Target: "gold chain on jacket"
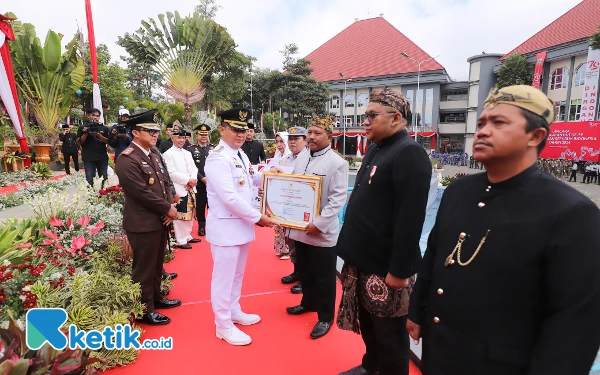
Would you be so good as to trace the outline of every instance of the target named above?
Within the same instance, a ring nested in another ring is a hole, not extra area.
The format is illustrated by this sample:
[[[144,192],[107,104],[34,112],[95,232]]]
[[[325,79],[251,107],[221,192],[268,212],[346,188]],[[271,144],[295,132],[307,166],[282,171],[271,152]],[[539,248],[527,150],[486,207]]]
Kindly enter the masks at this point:
[[[465,240],[467,235],[464,232],[459,235],[459,240],[452,253],[447,257],[445,262],[445,266],[448,267],[454,264],[455,262],[453,258],[454,254],[457,253],[457,261],[460,266],[466,266],[470,264],[476,257],[480,251],[483,246],[490,231],[488,228],[487,233],[481,240],[474,254],[468,261],[463,263],[461,260],[461,255],[462,245]]]

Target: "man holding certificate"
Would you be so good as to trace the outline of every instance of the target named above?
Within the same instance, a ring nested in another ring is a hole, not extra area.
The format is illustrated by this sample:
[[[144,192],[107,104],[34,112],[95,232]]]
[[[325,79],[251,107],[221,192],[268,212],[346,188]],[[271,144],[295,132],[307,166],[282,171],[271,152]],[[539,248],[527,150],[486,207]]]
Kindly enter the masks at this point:
[[[207,180],[207,194],[209,209],[206,224],[206,239],[211,245],[211,251],[214,264],[211,285],[211,302],[215,316],[216,336],[232,345],[249,345],[252,340],[249,336],[237,328],[233,324],[250,325],[258,323],[261,318],[255,314],[247,314],[242,311],[239,301],[241,296],[242,283],[250,242],[255,239],[254,224],[272,227],[275,221],[251,207],[252,192],[251,188],[259,176],[253,172],[249,159],[240,148],[244,142],[247,129],[247,120],[252,116],[248,108],[235,108],[217,114],[222,120],[219,130],[221,137],[219,144],[208,156],[204,169]]]
[[[348,163],[335,153],[330,146],[332,134],[332,120],[328,117],[323,119],[315,117],[308,129],[307,138],[310,153],[301,154],[295,164],[293,174],[322,177],[320,201],[321,205],[320,210],[305,229],[291,229],[289,236],[295,243],[297,260],[303,292],[303,296],[300,305],[287,308],[287,312],[292,315],[298,315],[308,312],[318,312],[318,321],[310,335],[314,340],[323,336],[330,330],[334,318],[336,279],[336,263],[337,259],[335,248],[338,239],[339,225],[338,216],[347,200],[348,178]]]

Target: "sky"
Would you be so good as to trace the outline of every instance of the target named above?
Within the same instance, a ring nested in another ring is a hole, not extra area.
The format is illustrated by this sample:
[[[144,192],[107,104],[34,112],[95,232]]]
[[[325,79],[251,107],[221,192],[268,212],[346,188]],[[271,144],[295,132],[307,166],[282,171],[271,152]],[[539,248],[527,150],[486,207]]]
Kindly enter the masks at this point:
[[[255,66],[262,68],[281,69],[283,59],[280,52],[285,44],[296,43],[299,48],[299,57],[304,57],[353,23],[355,19],[367,19],[383,14],[384,18],[430,55],[435,56],[454,80],[466,80],[469,69],[467,58],[483,53],[507,53],[580,2],[581,0],[383,0],[376,1],[353,0],[216,0],[221,7],[214,20],[227,28],[238,46],[238,50],[256,58]],[[102,43],[107,45],[115,62],[127,52],[115,44],[119,36],[136,31],[141,25],[141,21],[169,11],[178,11],[183,16],[191,14],[198,0],[91,0],[97,46]],[[0,13],[13,12],[23,23],[33,23],[42,43],[49,29],[65,35],[65,43],[72,38],[79,26],[87,38],[85,0],[22,0],[0,4]],[[356,55],[368,64],[371,57]]]

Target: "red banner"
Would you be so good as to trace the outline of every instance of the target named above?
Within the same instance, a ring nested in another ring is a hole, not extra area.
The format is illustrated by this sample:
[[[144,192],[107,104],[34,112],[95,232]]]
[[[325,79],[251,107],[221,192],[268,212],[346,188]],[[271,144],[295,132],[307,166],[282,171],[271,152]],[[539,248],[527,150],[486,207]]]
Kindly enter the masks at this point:
[[[547,52],[545,51],[537,54],[536,57],[535,71],[534,72],[532,86],[537,89],[540,89],[540,83],[543,72],[543,67]]]
[[[549,158],[593,161],[596,162],[600,161],[600,121],[584,121],[580,122],[560,122],[551,124],[551,130],[546,145],[539,158]]]

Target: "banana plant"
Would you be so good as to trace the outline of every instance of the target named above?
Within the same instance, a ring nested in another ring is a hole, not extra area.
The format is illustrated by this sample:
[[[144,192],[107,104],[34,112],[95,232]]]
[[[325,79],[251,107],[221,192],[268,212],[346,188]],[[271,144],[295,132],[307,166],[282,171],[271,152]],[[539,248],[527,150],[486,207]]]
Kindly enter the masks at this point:
[[[184,104],[186,120],[186,125],[190,128],[192,121],[192,111],[191,104],[201,101],[205,95],[205,89],[202,84],[205,77],[222,68],[226,67],[230,61],[238,57],[235,42],[225,28],[211,19],[203,17],[197,13],[183,18],[176,11],[158,15],[158,22],[151,18],[147,21],[142,21],[142,27],[133,34],[126,33],[124,37],[119,37],[117,44],[125,48],[128,53],[141,63],[146,63],[165,79],[165,92]]]
[[[53,141],[57,136],[56,123],[68,114],[73,93],[80,88],[84,78],[85,70],[76,36],[67,44],[63,54],[61,45],[63,36],[51,30],[47,33],[44,45],[37,36],[34,25],[27,23],[23,24],[18,21],[11,22],[17,40],[9,42],[17,84],[22,97],[29,103],[39,125],[45,134],[50,134]]]

